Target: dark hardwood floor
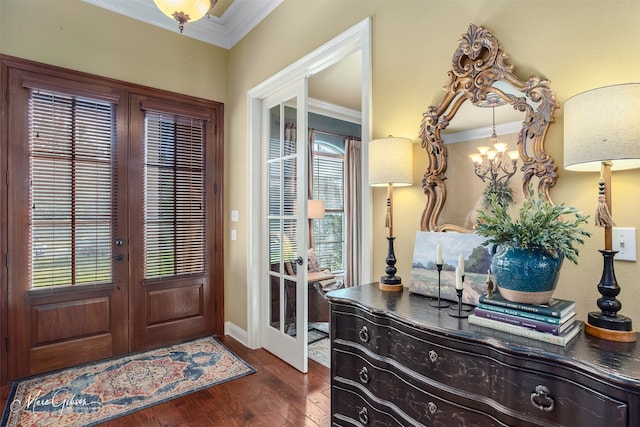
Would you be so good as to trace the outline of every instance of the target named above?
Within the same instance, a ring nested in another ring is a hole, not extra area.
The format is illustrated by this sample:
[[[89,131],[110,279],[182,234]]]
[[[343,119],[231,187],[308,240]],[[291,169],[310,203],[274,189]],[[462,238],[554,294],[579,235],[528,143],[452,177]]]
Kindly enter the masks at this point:
[[[229,337],[219,338],[227,347],[256,369],[256,373],[172,400],[103,424],[100,426],[116,427],[165,426],[169,427],[204,426],[262,426],[267,427],[286,426],[290,427],[313,426],[330,426],[330,369],[310,359],[308,374],[303,374],[265,350],[251,350]],[[1,404],[3,408],[11,387],[5,386],[0,389]]]

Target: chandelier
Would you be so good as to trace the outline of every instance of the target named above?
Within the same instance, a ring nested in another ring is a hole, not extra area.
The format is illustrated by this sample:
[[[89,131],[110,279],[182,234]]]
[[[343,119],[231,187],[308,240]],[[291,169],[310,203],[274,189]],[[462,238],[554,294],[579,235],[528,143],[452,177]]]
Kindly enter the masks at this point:
[[[211,10],[217,2],[217,0],[154,0],[156,5],[164,14],[178,22],[180,33],[182,33],[184,28],[184,24],[188,22],[194,22],[209,14]]]
[[[507,151],[508,146],[504,143],[498,142],[498,139],[495,126],[495,107],[493,107],[493,121],[492,134],[490,140],[493,147],[483,146],[477,147],[478,152],[468,155],[474,163],[474,173],[484,182],[488,181],[490,188],[496,188],[499,184],[506,185],[511,177],[514,175],[517,169],[517,159],[520,157],[518,151]]]

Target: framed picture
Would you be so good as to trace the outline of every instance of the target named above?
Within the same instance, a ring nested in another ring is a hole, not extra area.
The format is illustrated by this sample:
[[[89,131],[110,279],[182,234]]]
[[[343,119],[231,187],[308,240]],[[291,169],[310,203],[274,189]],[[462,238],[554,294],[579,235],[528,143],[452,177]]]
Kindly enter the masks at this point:
[[[443,266],[440,275],[440,298],[452,301],[457,301],[457,295],[455,289],[455,272],[461,254],[464,260],[463,303],[477,305],[479,297],[487,291],[487,280],[491,262],[490,247],[483,245],[485,238],[474,233],[440,232],[426,232],[418,231],[416,237],[412,264],[410,292],[431,297],[438,297],[438,273],[436,265],[437,247],[439,243],[442,252]]]

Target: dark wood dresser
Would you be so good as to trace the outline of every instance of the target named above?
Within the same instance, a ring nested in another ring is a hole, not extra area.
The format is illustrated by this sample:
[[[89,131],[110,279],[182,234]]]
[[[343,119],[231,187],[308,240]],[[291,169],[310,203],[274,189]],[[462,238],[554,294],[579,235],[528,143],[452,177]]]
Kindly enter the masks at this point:
[[[604,341],[581,333],[565,347],[545,343],[469,324],[467,320],[448,316],[449,310],[430,307],[428,298],[404,292],[382,292],[375,283],[331,292],[327,295],[331,304],[331,398],[332,424],[336,426],[540,426],[601,427],[624,426],[640,427],[640,344]]]

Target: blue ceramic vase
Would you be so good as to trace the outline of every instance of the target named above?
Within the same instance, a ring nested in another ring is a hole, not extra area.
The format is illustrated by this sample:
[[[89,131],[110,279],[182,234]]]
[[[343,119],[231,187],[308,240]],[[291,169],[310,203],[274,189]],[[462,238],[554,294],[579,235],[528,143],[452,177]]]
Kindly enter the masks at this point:
[[[557,285],[559,274],[564,258],[563,253],[554,258],[551,254],[538,248],[531,248],[523,249],[499,245],[492,258],[491,266],[501,295],[508,300],[515,302],[533,304],[546,304],[551,297]]]

